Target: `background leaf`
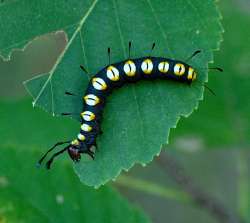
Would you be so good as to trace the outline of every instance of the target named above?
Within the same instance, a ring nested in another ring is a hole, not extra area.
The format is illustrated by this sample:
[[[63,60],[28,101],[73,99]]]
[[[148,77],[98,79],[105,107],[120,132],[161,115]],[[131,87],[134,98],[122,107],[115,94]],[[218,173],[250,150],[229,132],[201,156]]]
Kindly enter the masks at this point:
[[[0,49],[1,55],[5,57],[5,59],[9,58],[10,52],[14,49],[18,49],[22,48],[33,39],[38,36],[46,34],[50,32],[54,32],[62,29],[66,31],[68,35],[72,34],[73,27],[87,11],[93,1],[82,1],[72,0],[70,5],[68,1],[62,0],[51,1],[47,0],[41,1],[43,2],[37,0],[33,1],[25,0],[5,0],[0,3],[0,17],[2,34],[0,40]]]
[[[140,223],[149,222],[146,216],[136,208],[132,206],[113,189],[108,186],[104,186],[98,190],[82,185],[74,174],[68,162],[61,161],[60,164],[51,171],[35,168],[35,163],[40,154],[38,146],[42,140],[42,137],[31,133],[36,129],[38,134],[52,134],[42,125],[52,119],[50,128],[55,129],[61,126],[59,121],[56,125],[57,121],[47,115],[40,112],[31,112],[30,103],[24,102],[15,103],[1,103],[1,129],[6,130],[0,132],[1,137],[5,138],[1,144],[0,149],[1,153],[0,160],[0,221],[3,222],[92,222],[136,222]],[[24,118],[21,122],[21,116],[15,115],[14,107],[22,114],[29,113],[34,121],[40,119],[41,122],[34,125],[27,125],[28,117]],[[19,123],[19,127],[14,130],[9,128],[11,117],[14,123]],[[13,139],[9,141],[10,136]],[[9,137],[5,137],[6,133]],[[25,137],[29,134],[29,138]]]
[[[185,59],[197,49],[202,49],[203,53],[192,64],[197,67],[206,67],[207,63],[213,59],[211,51],[218,48],[222,30],[219,21],[219,17],[213,2],[187,1],[182,0],[165,2],[159,1],[117,1],[93,1],[82,9],[77,23],[72,25],[66,24],[68,28],[64,29],[66,22],[62,21],[68,17],[62,16],[63,4],[61,4],[58,16],[60,27],[67,33],[69,41],[65,49],[50,72],[37,77],[26,83],[29,90],[34,99],[34,105],[39,106],[55,115],[64,112],[71,112],[80,113],[81,107],[81,101],[72,100],[63,95],[65,90],[72,91],[82,96],[89,79],[87,75],[81,74],[79,64],[84,64],[89,71],[93,74],[106,65],[104,57],[107,47],[112,47],[112,60],[118,61],[126,58],[127,44],[129,40],[133,40],[133,57],[140,57],[148,53],[152,42],[156,42],[157,46],[154,55],[181,59]],[[76,171],[83,183],[90,185],[98,186],[117,176],[122,169],[128,169],[136,162],[144,164],[152,160],[153,156],[159,153],[161,145],[167,142],[169,129],[174,127],[181,116],[188,116],[198,105],[198,100],[202,99],[202,86],[196,82],[191,89],[187,86],[177,83],[157,81],[155,82],[142,82],[136,85],[126,86],[112,94],[104,111],[104,119],[102,126],[104,132],[103,136],[98,137],[99,152],[97,153],[95,162],[82,162],[76,166]],[[199,80],[203,81],[207,79],[206,73],[199,71]],[[50,29],[59,30],[58,25]],[[45,7],[41,2],[39,10]],[[152,128],[152,121],[156,129]],[[76,134],[80,129],[75,129]]]
[[[224,147],[233,149],[235,145],[249,145],[250,141],[250,124],[249,120],[250,108],[248,89],[250,89],[249,74],[250,64],[248,63],[250,56],[250,46],[248,43],[250,35],[249,24],[249,3],[239,2],[236,3],[232,2],[230,4],[226,3],[221,3],[223,11],[225,31],[226,33],[220,52],[216,53],[215,62],[224,69],[224,73],[219,73],[211,74],[208,86],[215,91],[216,97],[211,96],[210,92],[206,92],[205,102],[199,106],[199,112],[195,112],[189,119],[182,120],[175,134],[172,138],[192,138],[192,136],[202,140],[205,147],[210,148]]]

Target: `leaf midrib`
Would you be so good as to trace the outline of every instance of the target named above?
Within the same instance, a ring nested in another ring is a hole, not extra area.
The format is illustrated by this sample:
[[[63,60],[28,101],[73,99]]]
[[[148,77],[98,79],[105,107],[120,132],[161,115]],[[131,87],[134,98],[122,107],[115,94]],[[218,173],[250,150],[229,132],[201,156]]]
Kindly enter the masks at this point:
[[[48,84],[49,82],[51,85],[51,89],[53,88],[52,85],[51,79],[54,73],[54,72],[64,56],[67,51],[71,45],[78,33],[80,32],[83,25],[91,13],[94,9],[98,1],[99,0],[94,0],[94,1],[91,5],[86,13],[82,18],[80,21],[78,26],[72,36],[62,53],[60,55],[58,59],[49,73],[49,77],[48,78],[44,84],[33,102],[33,106],[35,106],[38,100],[42,94],[44,90]],[[54,116],[54,107],[52,104],[52,113]],[[53,97],[52,98],[53,100]],[[52,102],[53,104],[53,101]]]

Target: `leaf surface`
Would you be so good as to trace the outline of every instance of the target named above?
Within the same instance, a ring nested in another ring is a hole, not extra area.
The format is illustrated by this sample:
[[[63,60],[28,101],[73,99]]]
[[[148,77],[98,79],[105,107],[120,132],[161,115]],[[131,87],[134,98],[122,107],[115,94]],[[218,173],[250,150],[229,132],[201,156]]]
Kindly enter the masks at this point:
[[[41,75],[26,82],[26,86],[34,99],[33,106],[38,106],[53,114],[57,115],[63,112],[70,112],[78,114],[81,112],[81,99],[74,99],[64,95],[64,91],[70,91],[83,96],[90,77],[107,64],[108,59],[106,53],[107,46],[112,48],[112,61],[116,62],[127,58],[127,47],[129,40],[133,41],[132,57],[141,57],[149,54],[152,43],[156,43],[156,48],[153,55],[180,59],[184,60],[198,49],[202,49],[203,53],[195,58],[191,63],[195,67],[206,67],[208,62],[213,61],[212,50],[218,49],[222,30],[219,20],[219,16],[213,1],[202,2],[197,0],[193,1],[178,0],[174,1],[152,1],[148,0],[138,1],[101,1],[95,0],[85,4],[75,10],[80,10],[79,17],[70,18],[75,23],[71,26],[63,20],[69,19],[67,15],[63,16],[63,7],[69,8],[66,4],[61,4],[59,12],[55,18],[59,19],[58,23],[51,22],[49,31],[63,29],[68,37],[68,43],[65,49],[58,59],[50,73]],[[98,137],[98,150],[95,161],[83,161],[76,165],[75,169],[82,182],[88,185],[98,186],[117,176],[123,168],[127,170],[136,163],[146,164],[152,160],[154,155],[159,153],[162,144],[167,143],[170,128],[174,128],[181,116],[189,116],[198,105],[198,101],[202,99],[203,87],[197,82],[190,87],[183,84],[164,81],[147,82],[142,81],[135,85],[128,85],[114,92],[108,99],[104,114],[104,119],[102,123],[103,135]],[[198,79],[202,82],[207,80],[207,73],[198,69],[199,75]],[[83,74],[78,67],[81,63],[90,71],[90,75]],[[45,7],[43,3],[39,3],[41,8]],[[76,129],[75,135],[80,131]]]
[[[79,181],[75,175],[68,159],[63,159],[55,165],[52,171],[36,168],[35,164],[41,155],[42,147],[48,146],[48,142],[43,138],[52,138],[59,135],[63,135],[67,133],[63,128],[63,123],[61,119],[53,118],[49,115],[41,111],[32,111],[29,100],[23,101],[8,103],[0,102],[1,112],[0,123],[1,121],[0,136],[1,137],[0,154],[0,222],[97,222],[136,222],[140,223],[149,222],[148,218],[139,210],[130,204],[113,189],[109,186],[103,186],[97,190],[83,185]],[[70,120],[64,120],[68,123],[68,128],[74,129],[74,126],[70,126]]]
[[[64,163],[59,164],[57,169],[56,167],[53,172],[48,172],[34,167],[30,161],[39,154],[31,151],[27,151],[27,146],[25,153],[16,146],[15,148],[7,147],[0,147],[1,151],[6,155],[1,157],[0,166],[0,203],[1,215],[8,222],[74,222],[136,222],[140,223],[149,221],[141,212],[132,206],[115,191],[111,187],[105,186],[97,190],[83,185],[79,182],[77,177],[73,173],[72,168]]]

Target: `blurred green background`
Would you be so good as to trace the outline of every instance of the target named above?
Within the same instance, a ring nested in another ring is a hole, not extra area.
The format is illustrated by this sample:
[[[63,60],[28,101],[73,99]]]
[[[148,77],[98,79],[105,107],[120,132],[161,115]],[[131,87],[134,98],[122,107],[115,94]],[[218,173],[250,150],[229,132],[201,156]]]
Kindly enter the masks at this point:
[[[199,108],[187,119],[182,119],[179,123],[177,128],[171,131],[169,144],[163,152],[177,160],[198,187],[222,203],[226,209],[246,222],[250,222],[250,154],[249,150],[250,140],[250,101],[249,97],[250,81],[250,0],[222,0],[218,4],[223,17],[222,21],[225,31],[220,51],[215,53],[215,64],[223,68],[225,73],[209,72],[209,79],[208,86],[216,92],[216,98],[206,91],[204,100],[200,104]],[[49,71],[66,43],[63,33],[59,33],[55,35],[50,34],[35,40],[23,51],[14,51],[11,60],[6,62],[0,59],[0,137],[3,142],[0,148],[1,157],[0,172],[0,222],[14,222],[16,216],[23,216],[23,222],[36,221],[44,222],[48,219],[54,219],[42,214],[32,200],[24,204],[23,200],[30,196],[36,196],[36,189],[42,193],[45,187],[51,188],[45,183],[39,183],[42,179],[50,181],[56,174],[39,171],[26,163],[35,163],[40,154],[42,149],[47,148],[55,138],[66,138],[67,132],[66,126],[75,126],[79,124],[65,118],[54,118],[37,108],[32,109],[31,100],[21,83],[37,74]],[[153,222],[203,222],[207,223],[220,222],[207,209],[179,199],[174,194],[175,189],[181,191],[182,189],[171,176],[165,172],[158,162],[154,161],[147,167],[136,166],[129,172],[112,184],[133,203],[145,210]],[[73,177],[74,173],[69,167],[71,163],[67,162],[67,174],[57,174],[62,178],[55,180],[60,184],[64,184],[84,191],[80,182]],[[10,176],[14,176],[16,169],[20,171],[20,175],[12,182],[5,177],[5,170]],[[153,191],[152,181],[154,186],[161,185],[166,196]],[[53,189],[48,195],[57,196],[57,203],[64,199]],[[13,209],[10,199],[15,200],[19,208]],[[65,219],[59,206],[55,212]],[[33,179],[35,171],[39,172],[37,178]],[[64,210],[70,205],[66,200]],[[139,179],[144,180],[139,183],[134,179]],[[18,146],[19,152],[13,149]],[[14,161],[18,166],[13,167]],[[25,170],[30,174],[25,175]],[[29,220],[24,218],[29,215]],[[146,192],[147,187],[151,188]],[[140,187],[140,183],[145,186]],[[32,216],[28,213],[32,211]],[[39,143],[41,147],[37,147]]]

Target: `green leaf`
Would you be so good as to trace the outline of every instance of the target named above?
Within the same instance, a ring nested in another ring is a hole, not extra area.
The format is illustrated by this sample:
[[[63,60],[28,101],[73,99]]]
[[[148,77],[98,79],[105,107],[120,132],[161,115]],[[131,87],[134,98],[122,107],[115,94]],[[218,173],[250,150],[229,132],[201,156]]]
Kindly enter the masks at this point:
[[[219,16],[213,1],[206,2],[181,0],[164,2],[160,1],[96,1],[74,9],[79,17],[68,18],[68,3],[60,1],[60,9],[53,11],[53,18],[58,18],[58,24],[54,21],[50,23],[50,15],[46,21],[40,19],[40,33],[48,31],[63,29],[67,35],[69,40],[65,49],[58,59],[51,72],[34,78],[25,83],[34,100],[33,105],[41,107],[55,115],[65,112],[81,113],[81,102],[64,95],[66,89],[82,96],[90,77],[80,72],[79,65],[83,64],[93,75],[106,64],[107,59],[106,52],[107,46],[112,48],[112,61],[116,62],[127,58],[127,44],[131,39],[133,43],[132,57],[140,57],[148,54],[153,41],[157,46],[153,55],[175,58],[184,60],[197,49],[202,49],[203,53],[192,61],[192,65],[196,67],[206,67],[208,62],[213,61],[212,50],[218,49],[222,30],[219,20]],[[136,163],[146,164],[152,160],[154,155],[159,153],[162,144],[167,142],[170,128],[174,128],[181,116],[189,116],[198,105],[198,101],[202,99],[202,87],[200,83],[195,83],[191,88],[183,84],[169,82],[165,81],[147,82],[142,81],[136,85],[128,85],[116,91],[109,97],[104,113],[104,119],[102,126],[104,134],[98,137],[98,150],[95,161],[82,162],[74,167],[82,182],[88,185],[98,186],[117,176],[123,168],[127,170]],[[40,3],[39,10],[50,9],[52,2]],[[200,69],[198,80],[203,81],[207,80],[207,74]],[[29,24],[32,17],[28,17]],[[62,14],[65,6],[65,15]],[[70,26],[70,21],[75,21]],[[26,30],[31,26],[27,25]]]
[[[0,149],[4,156],[0,155],[0,215],[4,222],[97,222],[135,222],[140,223],[149,222],[146,216],[143,215],[142,212],[132,206],[115,191],[111,187],[105,186],[97,190],[83,185],[79,182],[78,178],[74,175],[71,167],[62,162],[51,172],[36,168],[32,161],[39,153],[33,152],[29,146],[21,149],[17,145],[14,147],[1,147]]]
[[[195,112],[190,118],[181,122],[174,135],[171,136],[172,142],[176,142],[182,138],[186,147],[188,139],[193,139],[197,142],[200,141],[200,148],[214,149],[225,148],[234,148],[234,145],[250,145],[250,120],[249,122],[250,107],[248,89],[250,89],[249,74],[250,66],[249,62],[250,54],[250,45],[245,43],[249,42],[250,31],[248,28],[250,25],[250,15],[241,8],[238,2],[222,3],[225,30],[234,30],[226,35],[223,42],[223,47],[221,51],[216,54],[216,66],[220,66],[224,69],[224,73],[210,72],[210,81],[208,86],[216,92],[216,98],[207,91],[204,102],[200,107],[199,112]]]
[[[65,0],[58,0],[54,1],[46,0],[41,1],[19,0],[14,1],[10,0],[5,0],[0,2],[0,13],[1,29],[2,31],[0,39],[0,53],[5,57],[9,57],[12,50],[22,48],[33,39],[38,36],[53,32],[60,30],[66,31],[68,35],[71,35],[75,26],[79,21],[88,11],[93,3],[93,1],[83,1],[71,0],[70,3]]]
[[[39,109],[35,108],[35,109],[30,106],[32,100],[24,100],[12,102],[0,102],[1,113],[0,120],[1,126],[0,131],[1,145],[5,147],[13,147],[19,145],[21,149],[27,147],[39,151],[43,153],[51,146],[51,142],[56,138],[62,139],[70,134],[72,138],[74,135],[74,130],[78,128],[78,123],[72,121],[66,118],[60,117],[53,117],[49,114],[44,112]],[[36,162],[41,155],[32,162]],[[25,149],[23,152],[25,153]]]

